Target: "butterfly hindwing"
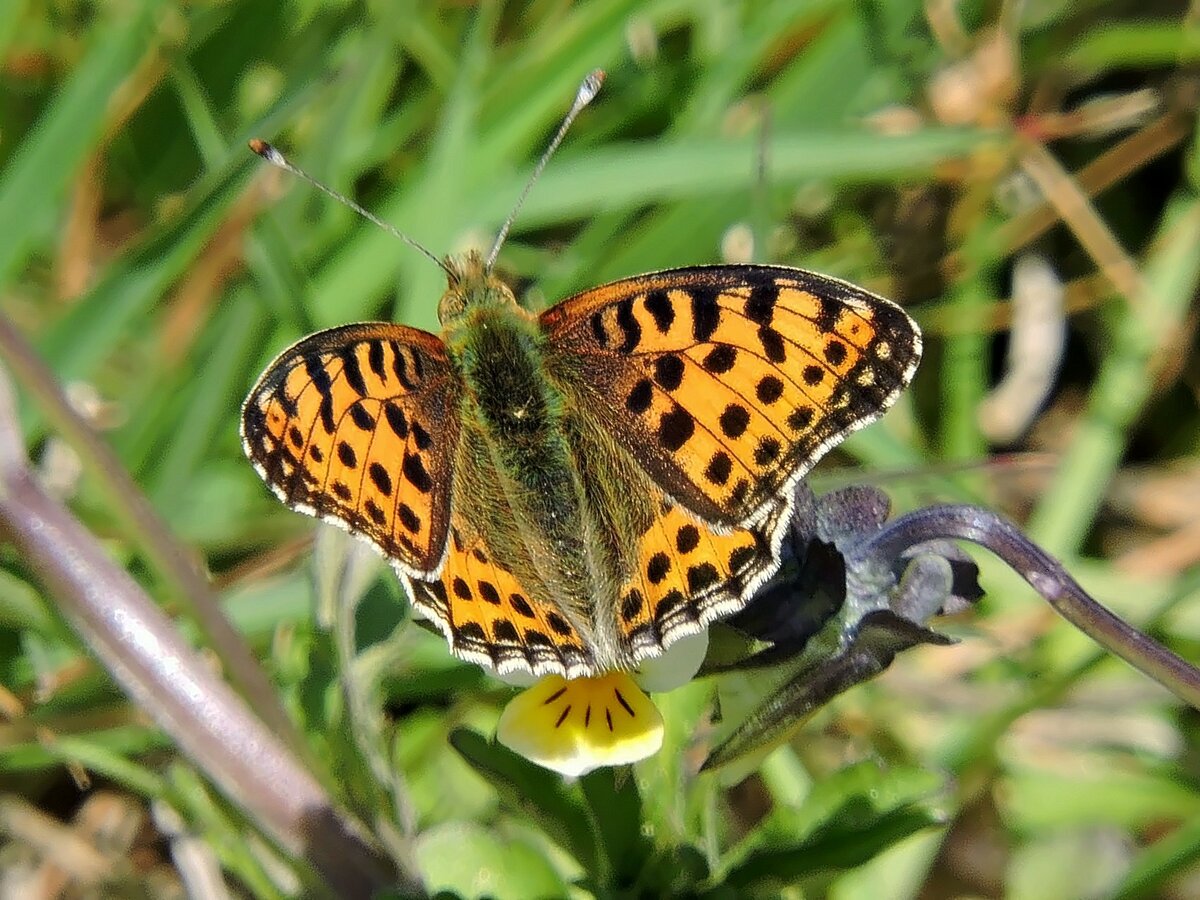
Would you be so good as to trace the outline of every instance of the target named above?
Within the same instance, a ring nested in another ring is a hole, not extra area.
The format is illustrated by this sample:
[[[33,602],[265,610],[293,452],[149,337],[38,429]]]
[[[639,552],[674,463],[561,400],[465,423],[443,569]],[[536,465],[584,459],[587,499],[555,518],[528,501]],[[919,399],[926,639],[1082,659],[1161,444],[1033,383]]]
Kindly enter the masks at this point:
[[[524,584],[511,568],[495,556],[485,540],[465,518],[456,513],[451,520],[450,541],[445,564],[439,578],[411,580],[412,594],[419,608],[437,622],[457,657],[488,665],[502,673],[518,670],[540,674],[559,673],[569,677],[593,673],[596,663],[570,612],[555,603],[540,584]]]
[[[540,321],[549,343],[548,369],[635,459],[665,493],[703,520],[719,527],[744,526],[758,521],[825,452],[849,433],[877,419],[912,378],[922,349],[918,328],[898,306],[844,282],[801,270],[768,266],[716,266],[672,270],[624,280],[579,294],[542,313]]]
[[[451,466],[459,434],[458,388],[439,337],[396,324],[367,323],[331,329],[308,337],[282,353],[263,374],[243,407],[242,434],[246,452],[262,477],[288,506],[323,518],[366,538],[408,575],[433,574],[441,565],[447,541],[450,506]]]
[[[635,566],[619,592],[618,632],[634,661],[655,656],[680,637],[697,632],[711,622],[743,608],[750,593],[777,568],[770,535],[787,505],[780,503],[764,523],[746,529],[736,528],[720,534],[672,502],[664,499],[659,512],[638,542]]]

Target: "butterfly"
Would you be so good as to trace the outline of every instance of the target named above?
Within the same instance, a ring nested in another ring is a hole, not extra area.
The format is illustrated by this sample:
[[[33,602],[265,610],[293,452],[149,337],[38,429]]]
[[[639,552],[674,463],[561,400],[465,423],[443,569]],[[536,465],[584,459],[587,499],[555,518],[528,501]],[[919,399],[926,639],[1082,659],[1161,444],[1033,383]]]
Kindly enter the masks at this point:
[[[282,352],[260,377],[242,408],[244,450],[260,475],[285,504],[362,536],[390,561],[416,607],[440,628],[455,656],[499,670],[580,677],[635,667],[680,639],[740,610],[778,567],[796,484],[831,447],[884,413],[911,380],[921,354],[920,329],[899,306],[849,283],[803,270],[762,264],[692,267],[641,275],[584,291],[537,314],[527,311],[479,253],[445,261],[449,284],[439,303],[440,336],[393,322],[352,324],[316,333]]]

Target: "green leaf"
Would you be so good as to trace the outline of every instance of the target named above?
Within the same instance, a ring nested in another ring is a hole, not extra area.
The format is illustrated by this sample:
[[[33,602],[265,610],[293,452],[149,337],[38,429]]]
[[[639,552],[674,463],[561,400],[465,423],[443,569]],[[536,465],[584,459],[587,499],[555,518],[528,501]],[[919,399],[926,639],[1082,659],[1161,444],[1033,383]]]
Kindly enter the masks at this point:
[[[125,4],[89,35],[90,46],[85,57],[76,65],[69,79],[24,140],[0,176],[0,233],[6,236],[0,243],[0,283],[7,282],[13,271],[21,266],[37,229],[57,213],[63,192],[83,161],[95,149],[111,113],[110,105],[114,96],[156,45],[156,16],[166,0],[145,0]]]
[[[927,811],[907,809],[872,818],[868,825],[859,824],[870,806],[864,799],[856,798],[845,805],[831,824],[819,830],[807,840],[787,848],[753,853],[725,879],[726,885],[740,888],[770,884],[791,884],[809,877],[824,876],[850,870],[869,861],[896,843],[924,829],[940,824],[939,819]],[[837,821],[844,815],[847,822]]]
[[[559,776],[468,729],[460,728],[451,732],[450,741],[455,750],[493,786],[506,806],[533,819],[548,836],[573,855],[586,870],[596,872],[600,865],[597,850],[599,838],[593,828],[578,789],[567,788]]]
[[[826,876],[856,867],[874,858],[893,844],[921,830],[939,824],[938,816],[914,805],[941,788],[941,780],[935,774],[916,768],[884,769],[873,763],[859,763],[819,780],[798,809],[782,811],[749,839],[756,847],[727,876],[726,883],[739,888],[761,883],[791,883],[815,876]]]
[[[1200,59],[1200,29],[1183,25],[1177,21],[1146,22],[1108,24],[1104,27],[1087,31],[1066,55],[1066,63],[1080,68],[1092,70],[1137,66],[1156,66],[1184,64]]]
[[[616,769],[601,769],[591,772],[580,780],[582,791],[591,811],[610,874],[607,880],[618,886],[626,886],[634,881],[652,850],[652,846],[641,830],[642,804],[636,781],[628,768]]]
[[[568,896],[568,885],[537,848],[522,840],[505,836],[470,822],[452,822],[424,831],[416,843],[417,860],[430,892],[451,891],[463,898],[489,897],[498,900],[523,900],[530,898]]]

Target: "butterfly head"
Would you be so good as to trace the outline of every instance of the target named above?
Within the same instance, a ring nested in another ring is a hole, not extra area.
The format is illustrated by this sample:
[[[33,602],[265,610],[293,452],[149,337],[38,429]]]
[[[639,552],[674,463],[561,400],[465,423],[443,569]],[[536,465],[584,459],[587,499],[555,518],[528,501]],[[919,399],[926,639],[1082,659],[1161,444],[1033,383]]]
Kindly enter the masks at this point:
[[[449,328],[465,320],[472,310],[502,306],[518,306],[511,290],[487,265],[481,254],[476,251],[471,251],[460,257],[447,259],[448,286],[438,305],[439,320],[444,328]]]

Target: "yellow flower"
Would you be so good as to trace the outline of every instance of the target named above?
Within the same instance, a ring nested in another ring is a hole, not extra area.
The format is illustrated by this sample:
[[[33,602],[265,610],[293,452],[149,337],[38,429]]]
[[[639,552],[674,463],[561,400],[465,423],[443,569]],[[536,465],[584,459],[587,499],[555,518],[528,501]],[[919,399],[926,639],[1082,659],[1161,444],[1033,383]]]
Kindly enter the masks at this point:
[[[658,752],[663,742],[663,719],[645,691],[667,692],[692,680],[704,659],[708,643],[707,631],[678,640],[661,656],[645,661],[636,672],[611,671],[590,677],[567,680],[559,675],[545,676],[511,700],[500,717],[496,738],[504,745],[541,766],[567,776],[578,777],[597,768],[637,762]],[[502,680],[513,682],[512,676],[503,676]]]

